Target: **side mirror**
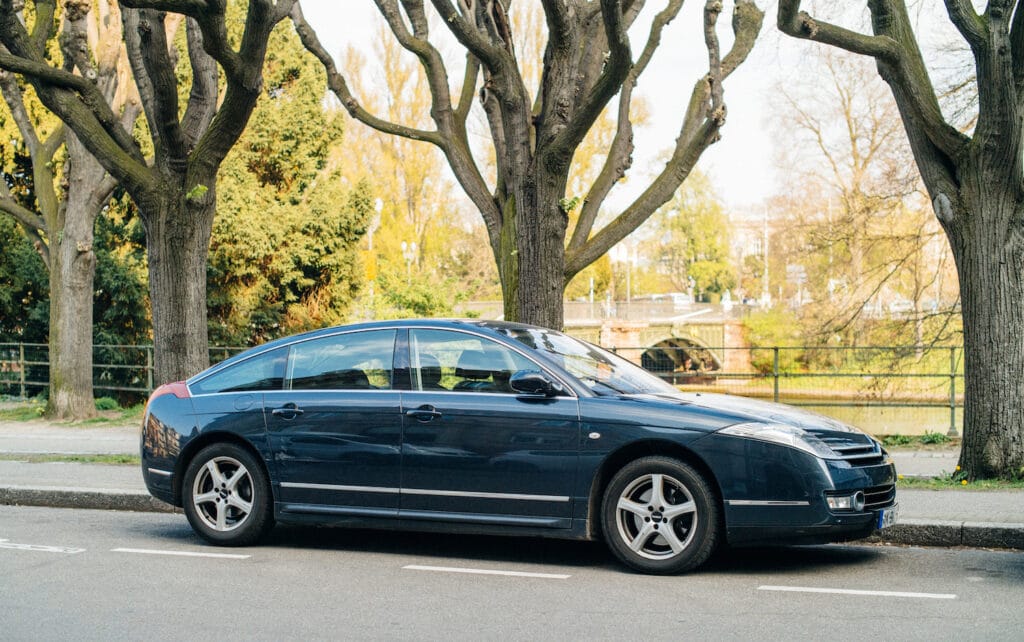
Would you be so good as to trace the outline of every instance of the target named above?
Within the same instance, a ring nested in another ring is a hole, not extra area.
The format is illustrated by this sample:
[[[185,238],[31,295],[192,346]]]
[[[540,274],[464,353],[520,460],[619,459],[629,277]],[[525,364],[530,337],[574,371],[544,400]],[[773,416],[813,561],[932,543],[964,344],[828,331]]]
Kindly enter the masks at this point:
[[[545,376],[542,372],[535,370],[521,370],[513,374],[509,382],[510,387],[515,391],[522,394],[535,396],[552,397],[564,392],[564,388],[560,383],[552,381]]]

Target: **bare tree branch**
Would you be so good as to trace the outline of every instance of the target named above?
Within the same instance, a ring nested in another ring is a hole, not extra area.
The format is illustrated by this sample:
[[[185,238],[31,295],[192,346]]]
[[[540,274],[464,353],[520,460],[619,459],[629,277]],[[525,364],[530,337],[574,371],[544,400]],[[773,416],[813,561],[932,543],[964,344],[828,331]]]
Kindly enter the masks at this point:
[[[184,162],[187,155],[186,146],[179,119],[178,89],[174,66],[168,53],[168,45],[163,17],[162,13],[149,9],[138,10],[137,30],[139,35],[138,48],[132,55],[138,56],[145,69],[145,74],[151,84],[152,93],[151,102],[154,110],[150,124],[157,142],[157,154],[164,153],[170,159],[175,159],[179,162]]]
[[[37,230],[45,230],[45,225],[41,218],[35,213],[20,205],[13,199],[3,181],[0,181],[0,211],[1,211],[11,216],[25,227]]]
[[[985,46],[985,34],[986,28],[984,22],[974,9],[970,0],[945,0],[945,5],[951,21],[973,50],[977,51]]]
[[[420,57],[433,91],[435,87],[443,85],[445,98],[439,104],[437,96],[433,96],[432,115],[438,127],[445,126],[446,136],[437,131],[420,130],[384,120],[368,112],[351,92],[344,77],[338,70],[333,60],[303,16],[300,5],[297,1],[292,8],[290,15],[304,47],[320,61],[326,72],[329,87],[352,117],[365,125],[383,133],[430,143],[440,148],[448,160],[458,181],[487,222],[489,230],[500,223],[500,213],[473,158],[465,132],[465,122],[471,103],[471,88],[475,81],[463,87],[458,113],[453,112],[448,97],[447,79],[439,56],[432,46],[425,57]],[[472,57],[467,59],[467,79],[475,79],[478,62]],[[492,243],[497,240],[492,234]]]
[[[306,21],[302,13],[299,3],[294,4],[290,16],[305,48],[319,60],[326,70],[329,87],[352,117],[366,125],[384,133],[411,139],[429,142],[443,149],[444,143],[438,132],[421,130],[404,126],[381,119],[366,111],[352,94],[344,78],[337,69],[333,59],[320,42],[316,34]]]
[[[619,91],[632,65],[630,47],[622,10],[621,2],[614,0],[601,0],[602,16],[605,32],[609,46],[609,53],[601,76],[583,99],[573,118],[544,151],[542,162],[550,168],[556,168],[566,166],[571,162],[572,154],[586,135],[610,99]]]
[[[461,91],[455,113],[455,118],[459,125],[460,129],[464,131],[468,116],[473,104],[473,99],[476,94],[476,87],[480,69],[480,64],[478,59],[470,53],[466,54],[466,63]]]
[[[589,237],[601,207],[617,181],[624,177],[632,163],[633,131],[630,113],[633,91],[640,77],[648,65],[660,43],[663,30],[677,16],[683,5],[683,0],[672,0],[653,20],[648,39],[643,51],[624,81],[619,97],[616,132],[601,170],[591,187],[583,204],[581,212],[568,247],[569,251],[575,251],[584,244]]]
[[[138,162],[144,162],[132,138],[120,125],[119,121],[102,94],[92,82],[80,76],[52,67],[45,62],[41,54],[35,51],[29,41],[28,35],[15,15],[0,7],[0,40],[8,50],[0,53],[0,68],[26,75],[32,80],[42,81],[51,86],[53,94],[47,99],[47,91],[36,88],[44,102],[57,100],[59,91],[74,92],[75,98],[65,94],[59,97],[66,105],[65,113],[89,114],[89,118],[95,120],[112,143],[120,148],[119,156]],[[60,109],[54,111],[64,119]],[[53,104],[46,105],[53,111]]]
[[[187,47],[192,73],[192,85],[186,109],[181,122],[181,127],[187,148],[194,148],[203,132],[208,129],[217,111],[218,85],[218,71],[216,61],[203,49],[201,29],[193,18],[186,18],[186,27]]]
[[[800,0],[779,0],[778,25],[780,30],[791,36],[831,45],[855,53],[871,56],[891,71],[886,80],[899,86],[895,88],[907,97],[906,103],[913,111],[918,125],[934,146],[950,157],[957,157],[969,142],[967,138],[944,120],[924,64],[912,34],[905,33],[909,28],[904,10],[901,15],[893,15],[894,7],[873,5],[873,12],[886,11],[884,16],[873,13],[876,27],[890,30],[882,35],[868,36],[813,19],[809,14],[799,11]]]
[[[30,154],[35,155],[39,151],[40,141],[26,109],[22,91],[13,73],[0,69],[0,91],[7,105]],[[6,48],[0,45],[0,56],[7,53]]]
[[[1018,0],[1015,4],[1011,26],[1010,37],[1013,74],[1017,90],[1019,95],[1024,88],[1024,9],[1020,0]]]
[[[35,2],[36,18],[30,38],[34,44],[35,50],[41,54],[45,51],[46,44],[54,33],[55,25],[55,19],[56,2],[49,0],[44,0]]]
[[[463,14],[454,7],[449,0],[431,0],[443,20],[456,39],[481,61],[491,71],[500,70],[507,62],[506,51],[500,47],[496,47],[482,35],[475,25],[468,22]]]
[[[660,206],[667,202],[689,174],[703,151],[719,138],[719,131],[724,123],[724,102],[714,107],[710,74],[695,84],[682,126],[672,155],[661,172],[644,192],[609,224],[590,239],[586,239],[567,252],[565,274],[566,282],[628,235],[651,216]],[[721,76],[718,85],[749,56],[761,27],[764,13],[750,0],[739,0],[736,4],[732,27],[735,34],[733,47],[719,66]],[[717,9],[710,1],[705,9],[706,13],[717,14]],[[709,61],[717,58],[717,53],[709,52]],[[715,47],[714,41],[708,41],[709,49]]]
[[[897,61],[899,54],[898,44],[889,37],[867,35],[815,19],[805,12],[799,10],[801,0],[779,0],[777,23],[779,30],[794,37],[810,40],[838,47],[854,53],[871,56],[892,63]]]
[[[549,42],[550,46],[559,47],[570,40],[570,33],[571,27],[569,23],[569,18],[567,8],[563,0],[541,0],[547,20]]]
[[[203,34],[203,43],[208,53],[221,65],[227,77],[238,81],[241,68],[245,60],[244,56],[230,48],[225,19],[226,3],[222,0],[121,0],[122,6],[134,9],[149,9],[160,11],[179,13],[195,19]],[[247,15],[246,26],[247,32],[252,18],[252,7],[265,7],[265,0],[254,1],[250,5],[250,10]]]

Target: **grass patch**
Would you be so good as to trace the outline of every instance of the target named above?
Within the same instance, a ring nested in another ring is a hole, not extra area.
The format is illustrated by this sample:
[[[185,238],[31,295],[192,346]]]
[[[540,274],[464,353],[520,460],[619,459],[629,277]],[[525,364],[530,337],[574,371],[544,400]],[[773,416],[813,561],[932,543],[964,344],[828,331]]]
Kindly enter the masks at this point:
[[[45,405],[34,402],[21,403],[14,406],[0,410],[0,420],[13,421],[19,422],[36,420],[42,417],[45,410]]]
[[[903,448],[910,449],[939,450],[956,449],[960,447],[960,439],[950,437],[944,434],[936,432],[927,432],[923,435],[914,435],[892,434],[878,437],[884,446],[889,449],[896,449]]]
[[[140,465],[140,459],[139,455],[121,454],[98,454],[94,455],[82,454],[0,454],[0,461],[15,461],[31,463],[79,463],[86,464],[136,466]]]
[[[96,402],[96,407],[99,414],[94,418],[78,422],[68,421],[56,421],[55,424],[71,426],[118,426],[140,423],[144,414],[145,404],[141,403],[128,408],[122,408],[111,398],[98,398]],[[45,418],[45,401],[37,400],[23,401],[0,409],[0,420],[15,422],[29,422]]]
[[[82,425],[95,426],[136,424],[142,421],[145,407],[144,402],[128,408],[118,408],[111,410],[104,410],[100,409],[100,416],[95,418],[79,422]]]
[[[897,483],[898,488],[925,490],[961,490],[984,491],[1017,490],[1024,490],[1024,479],[1010,481],[1006,480],[977,480],[971,483],[959,478],[960,472],[953,475],[938,477],[909,477],[899,476]]]

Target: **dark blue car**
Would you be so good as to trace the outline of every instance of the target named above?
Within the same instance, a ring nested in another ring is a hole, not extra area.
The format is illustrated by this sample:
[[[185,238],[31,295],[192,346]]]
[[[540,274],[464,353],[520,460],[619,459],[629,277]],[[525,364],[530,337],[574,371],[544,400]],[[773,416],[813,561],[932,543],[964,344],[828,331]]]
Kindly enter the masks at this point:
[[[372,323],[326,329],[282,339],[242,353],[183,382],[163,386],[152,394],[145,415],[141,447],[143,476],[152,495],[183,508],[195,532],[216,545],[244,545],[258,541],[275,522],[336,524],[604,540],[619,559],[634,569],[654,573],[678,573],[701,565],[719,544],[817,543],[861,538],[895,522],[895,470],[885,450],[870,436],[830,419],[788,407],[722,395],[684,394],[625,359],[556,331],[506,322],[421,320]]]

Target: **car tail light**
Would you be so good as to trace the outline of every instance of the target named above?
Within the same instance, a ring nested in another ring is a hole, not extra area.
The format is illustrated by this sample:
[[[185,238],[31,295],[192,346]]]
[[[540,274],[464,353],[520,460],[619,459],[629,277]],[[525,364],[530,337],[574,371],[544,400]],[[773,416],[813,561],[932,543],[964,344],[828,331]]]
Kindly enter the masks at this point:
[[[157,398],[167,394],[172,394],[178,398],[182,399],[186,399],[190,397],[189,391],[184,381],[180,381],[162,385],[155,389],[149,399],[149,403]]]

